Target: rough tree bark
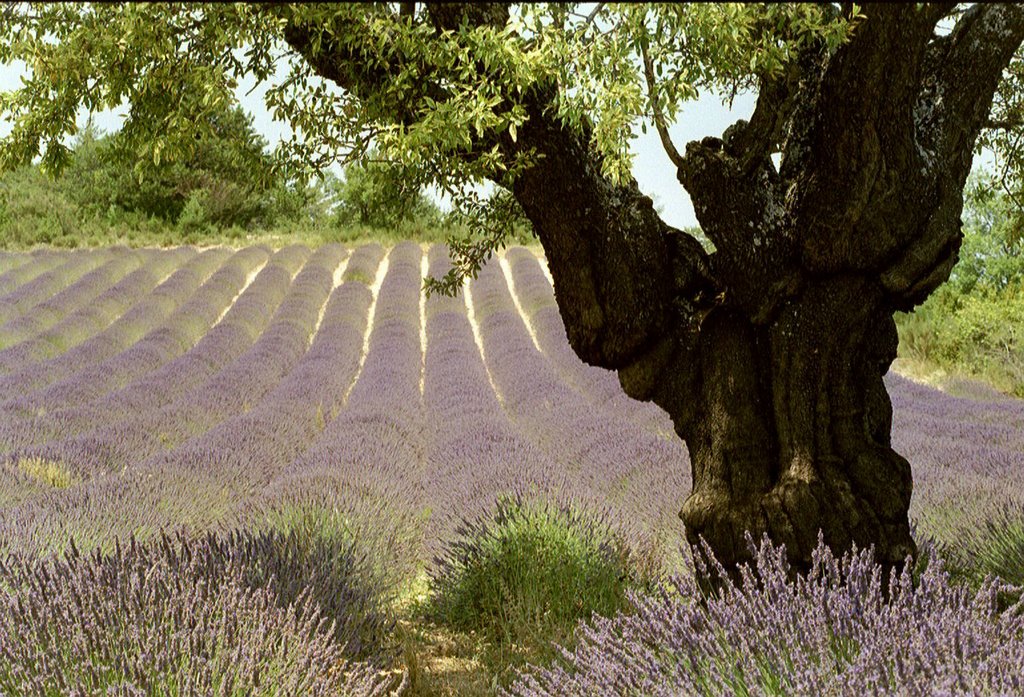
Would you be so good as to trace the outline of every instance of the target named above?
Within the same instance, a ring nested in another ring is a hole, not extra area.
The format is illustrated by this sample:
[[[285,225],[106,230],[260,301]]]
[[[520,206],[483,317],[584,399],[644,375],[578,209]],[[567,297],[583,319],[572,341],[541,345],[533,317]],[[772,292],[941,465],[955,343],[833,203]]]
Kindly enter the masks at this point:
[[[570,343],[584,361],[617,370],[627,394],[665,407],[690,451],[694,487],[680,514],[692,544],[702,536],[727,568],[748,560],[744,531],[785,544],[795,569],[807,568],[820,529],[832,549],[874,545],[878,562],[896,566],[916,550],[909,532],[910,466],[890,445],[891,407],[882,379],[897,352],[893,312],[916,305],[947,278],[960,249],[962,194],[976,142],[1002,72],[1024,38],[1024,6],[978,4],[962,15],[949,36],[937,37],[934,27],[951,5],[869,5],[851,41],[833,53],[810,49],[776,82],[762,82],[755,113],[717,138],[690,143],[676,160],[678,180],[691,196],[700,225],[717,249],[708,255],[693,238],[665,224],[633,181],[614,186],[604,179],[587,135],[571,133],[544,112],[555,92],[539,85],[528,98],[529,121],[520,129],[518,142],[500,141],[507,153],[530,147],[545,156],[512,183],[513,193],[534,225],[547,257]],[[386,76],[359,69],[360,58],[349,51],[312,55],[302,27],[290,27],[285,38],[321,72],[348,89],[367,92]],[[462,22],[504,24],[508,10],[501,5],[428,5],[429,16],[439,30]],[[769,158],[781,151],[778,170]]]

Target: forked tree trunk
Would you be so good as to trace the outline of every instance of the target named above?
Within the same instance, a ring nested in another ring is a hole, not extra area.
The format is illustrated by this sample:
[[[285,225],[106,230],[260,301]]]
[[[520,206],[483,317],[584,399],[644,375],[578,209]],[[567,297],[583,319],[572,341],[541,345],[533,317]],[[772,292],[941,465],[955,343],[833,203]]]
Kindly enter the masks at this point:
[[[754,115],[717,138],[690,143],[677,162],[679,180],[691,196],[700,225],[717,249],[706,255],[689,236],[665,226],[632,181],[614,188],[599,175],[599,159],[574,135],[543,119],[541,106],[534,107],[519,141],[544,157],[517,179],[512,188],[544,246],[570,342],[584,361],[616,369],[628,395],[653,401],[667,410],[689,449],[694,487],[680,514],[691,544],[703,538],[728,570],[750,559],[746,533],[785,544],[794,570],[808,569],[820,533],[834,551],[874,547],[877,562],[893,568],[915,553],[908,516],[912,487],[910,464],[890,447],[892,408],[882,380],[897,352],[894,311],[911,308],[947,278],[959,254],[963,187],[970,168],[973,145],[985,121],[1000,74],[1024,36],[1024,12],[1019,8],[974,8],[946,40],[933,38],[934,24],[944,8],[872,5],[852,41],[833,55],[809,52],[782,83],[763,83]],[[777,143],[782,164],[777,169],[768,156]]]

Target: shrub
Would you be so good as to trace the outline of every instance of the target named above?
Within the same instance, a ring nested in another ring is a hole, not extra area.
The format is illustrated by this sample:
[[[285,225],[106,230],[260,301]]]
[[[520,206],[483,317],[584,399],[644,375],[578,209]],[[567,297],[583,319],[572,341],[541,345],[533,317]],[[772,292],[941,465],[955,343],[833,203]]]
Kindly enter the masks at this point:
[[[987,577],[996,576],[1013,585],[1024,587],[1024,505],[1004,501],[991,506],[979,524],[958,527],[955,531],[955,538],[938,545],[943,557],[951,571],[978,589]]]
[[[158,164],[139,156],[130,146],[123,131],[105,136],[89,125],[81,131],[74,146],[74,158],[57,185],[86,217],[102,217],[111,207],[158,218],[168,223],[176,223],[195,194],[200,193],[203,199],[207,222],[218,227],[228,227],[233,224],[246,228],[266,215],[269,190],[283,185],[282,178],[273,173],[270,157],[265,152],[267,142],[254,130],[252,119],[236,106],[212,117],[207,129],[198,129],[194,151],[186,159]]]
[[[318,589],[296,590],[277,575],[296,580],[289,563],[296,561],[296,539],[239,534],[224,541],[209,537],[197,542],[164,536],[153,544],[130,543],[109,554],[82,555],[73,548],[61,559],[47,561],[15,556],[0,564],[0,579],[9,591],[0,591],[0,689],[6,694],[33,695],[66,694],[166,695],[177,694],[271,695],[383,695],[389,681],[368,664],[352,661],[337,641],[316,600]],[[308,567],[308,558],[298,554],[298,567]],[[264,574],[274,579],[263,585]]]
[[[331,178],[327,180],[328,191],[332,194],[333,216],[337,224],[344,226],[359,225],[382,230],[393,230],[414,220],[426,225],[435,226],[440,223],[440,214],[435,204],[423,194],[421,185],[399,167],[369,161],[365,163],[352,163],[346,167],[343,179]]]
[[[484,661],[495,672],[528,659],[542,659],[554,656],[553,641],[571,643],[575,625],[595,613],[612,614],[627,609],[627,589],[643,586],[650,578],[645,571],[635,568],[629,548],[602,520],[592,518],[568,506],[557,506],[541,501],[528,502],[518,497],[500,499],[493,515],[474,522],[464,521],[457,531],[457,539],[446,547],[432,572],[429,614],[436,620],[458,630],[480,632],[490,645]]]
[[[792,580],[784,549],[774,547],[765,537],[759,547],[748,537],[756,563],[743,569],[741,583],[734,584],[717,564],[710,571],[724,582],[722,593],[701,601],[694,577],[679,577],[653,595],[633,597],[638,610],[633,615],[599,618],[583,629],[576,649],[564,651],[561,664],[524,670],[506,695],[533,697],[574,694],[603,695],[756,694],[760,695],[967,694],[1019,694],[1024,687],[1024,605],[999,610],[998,598],[1005,586],[989,579],[976,593],[951,582],[940,561],[932,562],[915,581],[909,567],[885,580],[870,550],[850,552],[837,560],[820,540],[809,575]]]
[[[0,209],[3,213],[0,217],[0,246],[7,248],[29,247],[40,244],[48,244],[67,247],[77,246],[80,229],[80,217],[76,206],[61,192],[55,189],[38,167],[30,166],[9,173],[0,180]]]
[[[314,505],[282,506],[266,511],[262,532],[245,535],[231,533],[239,543],[234,547],[245,552],[241,559],[246,581],[255,588],[269,582],[274,588],[280,603],[286,605],[298,599],[303,591],[307,591],[320,608],[323,615],[334,623],[334,638],[345,647],[349,656],[382,665],[393,657],[395,648],[391,642],[395,622],[390,609],[398,580],[389,578],[372,554],[373,546],[362,543],[356,530],[347,524],[344,517]]]
[[[910,313],[897,315],[901,354],[941,366],[949,371],[983,378],[999,389],[1020,396],[1024,396],[1024,311],[1024,241],[1017,226],[1019,221],[1011,201],[983,175],[972,177],[965,192],[964,237],[957,262],[947,283],[939,288],[920,306]]]

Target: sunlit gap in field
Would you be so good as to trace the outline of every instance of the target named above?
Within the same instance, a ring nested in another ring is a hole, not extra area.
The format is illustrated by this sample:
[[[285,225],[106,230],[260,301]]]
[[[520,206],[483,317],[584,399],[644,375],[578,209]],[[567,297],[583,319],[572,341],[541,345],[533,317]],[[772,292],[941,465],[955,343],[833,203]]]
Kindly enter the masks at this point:
[[[252,283],[265,266],[269,263],[269,258],[257,265],[248,275],[244,283],[237,293],[226,306],[211,326],[211,329],[217,326],[233,306],[238,299]]]
[[[372,297],[367,313],[367,321],[365,327],[361,352],[357,369],[351,381],[342,398],[342,405],[346,404],[351,391],[359,379],[368,353],[371,332],[373,328],[376,306],[381,286],[386,275],[389,264],[390,251],[379,264],[373,284],[369,287]]]
[[[332,276],[332,287],[320,309],[315,325],[309,339],[310,346],[315,338],[321,326],[327,307],[334,292],[341,284],[343,275],[346,268],[351,257],[351,252],[350,250],[339,263]]]
[[[465,279],[462,290],[467,310],[467,318],[469,322],[473,333],[474,339],[480,353],[483,365],[487,374],[488,380],[500,404],[505,408],[505,401],[501,392],[497,387],[487,361],[479,326],[476,317],[472,297],[471,283],[470,279]]]
[[[420,376],[419,383],[421,398],[423,398],[425,386],[425,366],[426,346],[427,342],[425,308],[426,302],[426,294],[423,284],[429,273],[428,245],[421,245],[422,250],[421,265],[421,283],[419,299],[419,306],[421,362]]]
[[[497,257],[508,288],[510,296],[515,307],[537,351],[542,353],[535,331],[530,319],[522,306],[517,293],[510,265],[504,253]]]

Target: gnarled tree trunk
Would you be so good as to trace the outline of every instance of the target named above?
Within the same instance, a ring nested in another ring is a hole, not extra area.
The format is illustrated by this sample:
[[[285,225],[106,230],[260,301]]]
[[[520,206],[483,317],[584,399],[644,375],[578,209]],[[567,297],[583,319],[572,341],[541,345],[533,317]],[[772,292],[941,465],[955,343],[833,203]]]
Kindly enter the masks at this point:
[[[515,142],[499,136],[499,145],[509,156],[532,148],[543,157],[509,184],[544,246],[570,343],[585,361],[617,370],[627,394],[665,407],[690,450],[694,489],[680,512],[691,543],[703,536],[726,567],[747,561],[746,531],[784,543],[795,568],[807,568],[820,531],[832,549],[874,545],[879,561],[893,566],[915,551],[909,531],[910,466],[890,445],[891,407],[882,379],[897,351],[893,312],[918,304],[947,277],[959,253],[962,194],[977,137],[984,126],[1000,76],[1024,38],[1024,6],[978,4],[961,16],[949,36],[937,36],[935,26],[952,5],[869,5],[851,40],[833,51],[811,46],[780,78],[762,80],[754,116],[733,126],[722,136],[688,144],[684,157],[670,148],[680,182],[690,194],[702,228],[717,249],[709,255],[693,238],[664,224],[632,180],[616,186],[605,180],[587,134],[568,131],[545,109],[556,95],[554,86],[538,85],[525,101],[530,117]],[[346,67],[361,62],[349,47],[314,55],[302,26],[291,26],[285,36],[326,77],[362,94],[388,75]],[[437,30],[471,24],[503,24],[508,18],[505,6],[431,5],[427,9]],[[781,153],[778,169],[769,157]]]

